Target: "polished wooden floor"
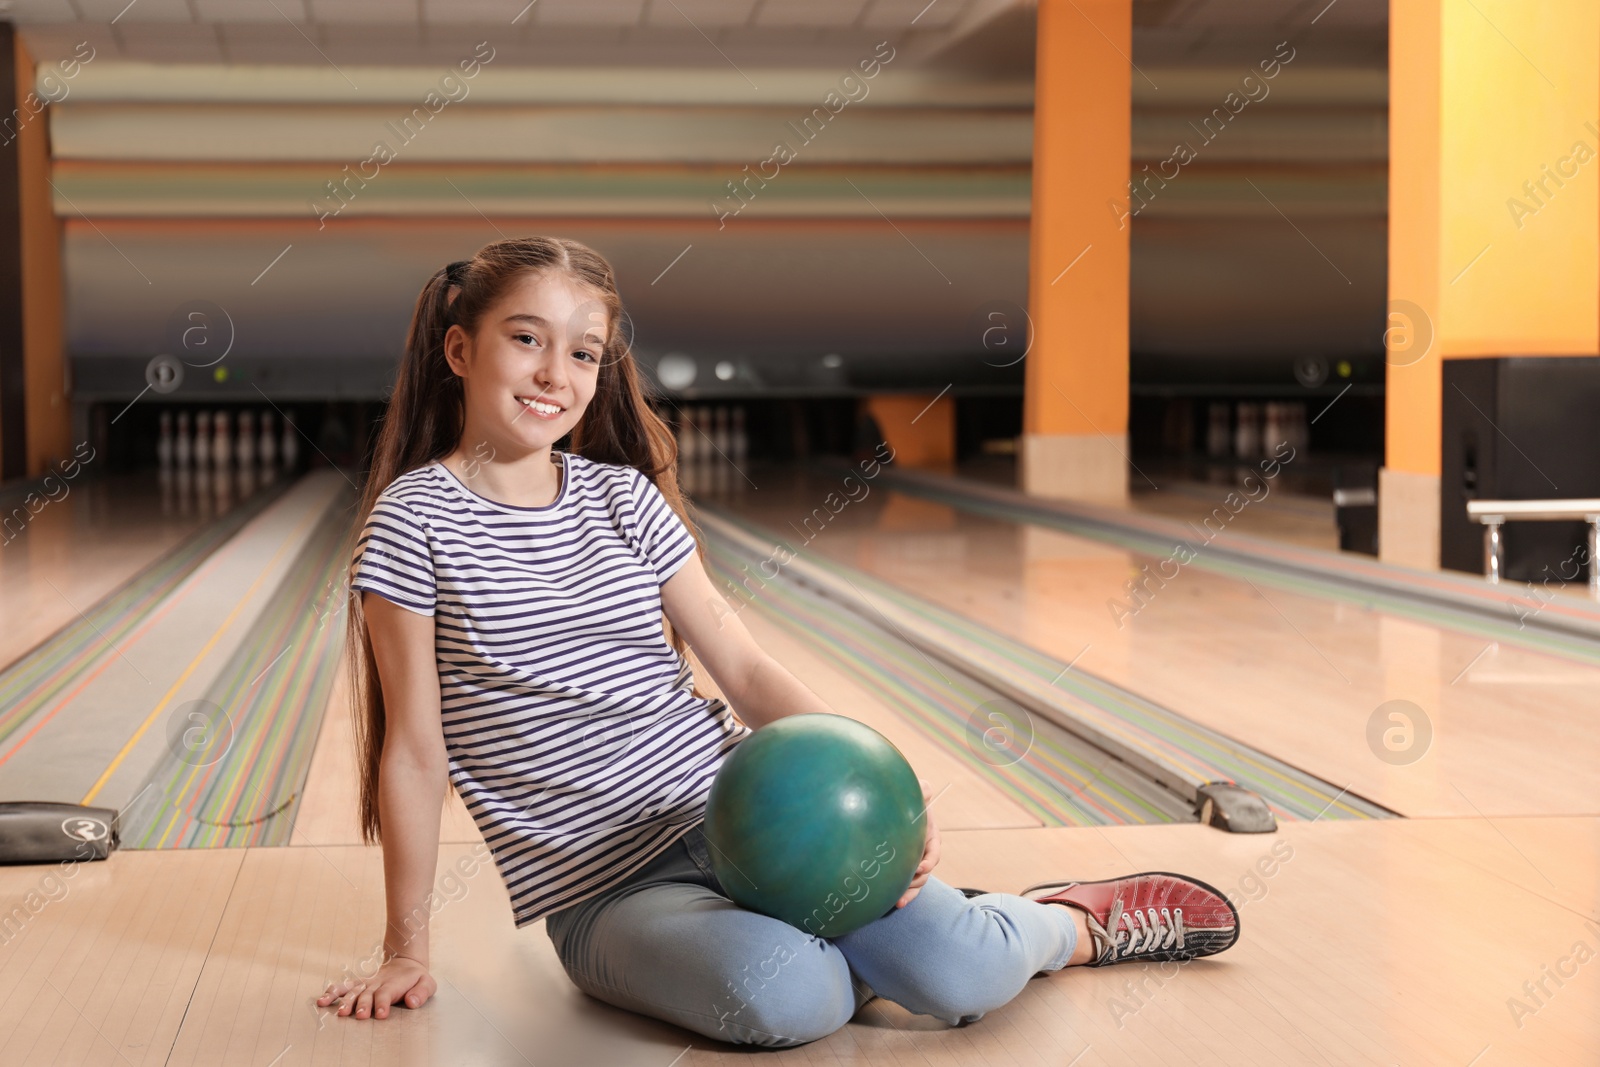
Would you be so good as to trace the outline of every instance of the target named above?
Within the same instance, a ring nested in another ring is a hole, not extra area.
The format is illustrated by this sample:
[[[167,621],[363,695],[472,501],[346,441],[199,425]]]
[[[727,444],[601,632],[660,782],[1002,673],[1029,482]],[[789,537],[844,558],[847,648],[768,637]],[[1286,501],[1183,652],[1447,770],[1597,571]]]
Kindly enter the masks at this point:
[[[1229,835],[1196,825],[1077,829],[1042,827],[962,761],[935,746],[816,651],[749,611],[743,615],[762,645],[836,709],[884,731],[935,786],[945,854],[936,874],[950,883],[1013,891],[1040,880],[1106,877],[1136,869],[1180,869],[1228,891],[1242,904],[1242,942],[1224,955],[1178,967],[1081,968],[1033,981],[1011,1004],[957,1030],[874,1000],[841,1032],[799,1049],[750,1054],[586,998],[566,980],[540,924],[515,932],[499,876],[485,866],[453,887],[435,921],[434,966],[441,995],[424,1009],[377,1022],[338,1018],[314,1003],[325,983],[372,953],[384,922],[381,853],[357,844],[348,707],[337,684],[289,847],[121,853],[63,876],[52,867],[0,867],[0,1062],[7,1064],[425,1064],[650,1065],[762,1062],[961,1065],[1218,1064],[1587,1064],[1600,1055],[1600,814],[1595,787],[1594,669],[1503,649],[1487,652],[1457,633],[1188,572],[1119,629],[1104,605],[1142,560],[1057,535],[1018,529],[888,493],[845,510],[809,547],[906,586],[1098,673],[1413,817],[1393,820],[1284,822],[1275,836]],[[1383,762],[1367,747],[1365,722],[1379,702],[1401,694],[1428,709],[1436,729],[1431,751],[1409,766]],[[72,553],[33,555],[30,596],[126,534],[90,520],[72,531]],[[143,531],[112,565],[78,567],[81,596],[115,584],[182,531]],[[772,480],[737,503],[751,517],[805,514],[817,487]],[[458,800],[446,799],[440,871],[481,840]],[[6,639],[26,648],[52,630],[47,613]],[[7,620],[17,616],[8,584],[0,593]]]

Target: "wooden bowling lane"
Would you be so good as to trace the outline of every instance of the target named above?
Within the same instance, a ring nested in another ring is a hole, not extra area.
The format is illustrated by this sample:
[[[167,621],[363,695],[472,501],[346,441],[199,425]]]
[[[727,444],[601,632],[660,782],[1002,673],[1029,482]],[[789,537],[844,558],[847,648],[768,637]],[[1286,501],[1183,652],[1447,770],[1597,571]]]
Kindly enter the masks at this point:
[[[849,492],[841,480],[773,466],[751,469],[759,490],[717,501],[786,538],[794,549],[846,563],[975,620],[1408,816],[1593,814],[1592,768],[1600,761],[1600,720],[1592,712],[1600,669],[1559,655],[1490,641],[1449,628],[1363,606],[1184,566],[1141,605],[1129,599],[1126,584],[1162,562],[1153,556],[1032,526],[996,520],[864,482]]]
[[[762,529],[722,510],[702,505],[697,518],[710,543],[717,579],[733,583],[740,606],[771,604],[767,613],[822,643],[835,660],[873,679],[897,680],[894,664],[920,667],[920,699],[909,708],[915,715],[931,709],[930,727],[965,736],[967,750],[993,766],[995,776],[1046,817],[1047,826],[1159,821],[1130,810],[1130,798],[1099,784],[1122,768],[1176,800],[1181,820],[1192,817],[1207,784],[1230,781],[1258,795],[1277,818],[1386,817],[1392,813],[1233,738],[1220,734],[1109,682],[870,575],[832,561],[786,555]],[[1053,726],[1084,740],[1068,763],[1047,750],[1058,746]],[[780,581],[760,580],[781,559]]]
[[[1279,490],[1244,509],[1234,518],[1239,532],[1258,537],[1266,537],[1312,548],[1335,551],[1339,548],[1335,511],[1330,500],[1295,495]],[[1234,486],[1225,484],[1178,480],[1162,476],[1160,491],[1152,490],[1147,483],[1130,486],[1129,506],[1139,511],[1174,519],[1201,523]]]
[[[203,527],[220,521],[214,510],[180,509],[163,497],[160,482],[153,471],[66,482],[50,496],[7,494],[0,505],[8,522],[0,539],[0,600],[7,624],[0,631],[0,666],[8,665],[52,634],[80,620],[82,614]]]
[[[123,632],[112,631],[115,643],[90,666],[80,665],[71,647],[56,655],[51,644],[40,650],[47,663],[24,662],[24,677],[0,676],[8,691],[22,694],[3,709],[9,729],[0,763],[0,795],[9,799],[40,799],[123,807],[140,791],[149,771],[170,751],[174,715],[205,694],[215,674],[245,642],[307,535],[348,488],[337,472],[323,471],[304,478],[255,514],[156,602],[144,606]]]
[[[0,900],[9,918],[0,941],[0,1040],[8,1065],[87,1064],[492,1064],[590,1065],[898,1063],[969,1067],[1223,1063],[1243,1065],[1424,1063],[1494,1065],[1591,1063],[1600,1047],[1600,1000],[1591,993],[1600,939],[1600,818],[1508,820],[1531,857],[1566,896],[1537,891],[1506,868],[1506,844],[1478,819],[1296,822],[1265,836],[1228,835],[1197,825],[949,830],[937,875],[946,882],[1016,889],[1045,879],[1112,877],[1134,869],[1184,870],[1227,892],[1241,904],[1241,943],[1220,956],[1187,964],[1077,968],[1031,981],[1014,1000],[967,1027],[950,1028],[880,1000],[869,1002],[843,1030],[804,1047],[753,1054],[604,1004],[578,993],[560,968],[541,924],[513,932],[504,888],[470,843],[442,845],[432,961],[441,996],[424,1008],[379,1022],[338,1018],[313,1003],[328,980],[363,969],[380,933],[383,899],[380,851],[343,845],[121,853],[62,878],[54,868],[0,868]]]

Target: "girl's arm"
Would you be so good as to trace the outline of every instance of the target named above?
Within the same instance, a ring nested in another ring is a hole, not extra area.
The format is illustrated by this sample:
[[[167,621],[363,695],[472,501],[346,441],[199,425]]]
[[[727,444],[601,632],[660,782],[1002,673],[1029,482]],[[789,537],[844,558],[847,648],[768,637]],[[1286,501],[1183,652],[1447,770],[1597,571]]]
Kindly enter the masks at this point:
[[[380,759],[378,796],[385,875],[387,919],[381,968],[370,980],[331,987],[321,1000],[325,1003],[350,993],[337,1014],[386,1018],[391,1004],[403,1001],[407,1007],[420,1007],[438,988],[428,972],[430,897],[438,857],[439,831],[448,770],[441,715],[441,699],[435,654],[434,618],[405,609],[376,594],[363,593],[363,609],[381,681],[386,711],[386,731]]]
[[[755,729],[785,715],[805,713],[832,713],[833,709],[757,645],[737,612],[712,584],[697,555],[691,555],[661,587],[662,606],[677,633],[681,633],[739,716],[748,725]]]
[[[746,725],[757,728],[785,715],[812,712],[832,712],[831,708],[758,646],[738,615],[711,583],[697,555],[692,555],[661,587],[663,608],[676,631],[682,634]],[[924,853],[907,890],[896,902],[896,907],[906,906],[920,891],[940,858],[940,836],[930,811],[925,806],[926,830]],[[929,806],[936,797],[930,796],[927,782],[922,782],[924,799]]]

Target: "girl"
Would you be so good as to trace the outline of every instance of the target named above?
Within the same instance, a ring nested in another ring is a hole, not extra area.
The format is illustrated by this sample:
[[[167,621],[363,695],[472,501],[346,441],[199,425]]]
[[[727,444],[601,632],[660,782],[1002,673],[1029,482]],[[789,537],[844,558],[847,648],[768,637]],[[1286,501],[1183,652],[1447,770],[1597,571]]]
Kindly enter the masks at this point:
[[[836,1031],[874,994],[959,1026],[1007,1002],[1033,977],[1075,964],[1178,960],[1219,952],[1237,940],[1237,913],[1218,891],[1175,875],[1147,874],[1099,883],[1045,883],[1042,898],[956,889],[932,877],[940,839],[930,817],[924,853],[909,888],[881,918],[831,941],[737,906],[720,892],[701,827],[708,790],[721,761],[745,736],[782,715],[832,710],[757,646],[706,575],[703,550],[675,480],[675,438],[643,396],[609,263],[574,240],[538,237],[497,241],[434,274],[418,298],[398,379],[376,445],[353,555],[350,629],[364,840],[383,843],[388,920],[381,968],[369,980],[332,983],[318,1002],[358,1018],[387,1019],[392,1004],[419,1007],[433,995],[427,922],[446,780],[458,790],[492,853],[520,928],[541,920],[572,982],[591,996],[728,1042],[796,1046]],[[683,652],[691,646],[731,704],[701,694]]]

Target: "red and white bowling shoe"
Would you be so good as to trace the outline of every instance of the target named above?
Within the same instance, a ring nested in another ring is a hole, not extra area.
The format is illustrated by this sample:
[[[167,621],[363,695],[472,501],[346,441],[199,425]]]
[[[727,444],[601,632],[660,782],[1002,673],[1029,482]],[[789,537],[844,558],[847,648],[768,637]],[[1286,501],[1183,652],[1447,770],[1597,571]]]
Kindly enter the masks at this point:
[[[1200,881],[1166,872],[1147,872],[1121,878],[1090,882],[1045,882],[1021,891],[1025,897],[1039,890],[1057,890],[1045,896],[1030,897],[1038,902],[1074,905],[1086,913],[1086,923],[1094,943],[1095,958],[1088,965],[1099,966],[1131,961],[1184,961],[1221,952],[1235,943],[1239,935],[1239,914],[1223,893]]]

